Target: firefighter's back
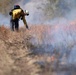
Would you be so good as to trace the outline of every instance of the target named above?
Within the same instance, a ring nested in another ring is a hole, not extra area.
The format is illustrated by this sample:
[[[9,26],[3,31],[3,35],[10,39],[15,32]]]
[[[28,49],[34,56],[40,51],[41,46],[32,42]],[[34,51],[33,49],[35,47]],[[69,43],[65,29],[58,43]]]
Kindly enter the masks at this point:
[[[15,9],[12,11],[12,15],[13,19],[17,19],[15,18],[19,19],[21,15],[21,11],[23,10],[20,9]]]

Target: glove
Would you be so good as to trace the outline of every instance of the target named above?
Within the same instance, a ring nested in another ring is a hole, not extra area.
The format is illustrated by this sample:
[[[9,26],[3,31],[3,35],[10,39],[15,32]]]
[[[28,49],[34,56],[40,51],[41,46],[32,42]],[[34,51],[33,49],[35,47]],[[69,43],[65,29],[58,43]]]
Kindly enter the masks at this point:
[[[21,20],[23,20],[23,18],[21,16]]]
[[[29,14],[26,15],[29,16]]]
[[[28,29],[28,25],[26,25],[27,30]]]

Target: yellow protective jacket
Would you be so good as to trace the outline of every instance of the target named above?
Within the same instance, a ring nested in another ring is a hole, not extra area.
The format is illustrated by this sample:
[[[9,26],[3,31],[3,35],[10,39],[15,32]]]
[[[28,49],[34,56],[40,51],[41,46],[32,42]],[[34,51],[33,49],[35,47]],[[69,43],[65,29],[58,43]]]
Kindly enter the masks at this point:
[[[22,18],[24,24],[26,27],[27,23],[25,18],[25,14],[23,10],[21,9],[16,9],[12,10],[12,18],[13,20]]]

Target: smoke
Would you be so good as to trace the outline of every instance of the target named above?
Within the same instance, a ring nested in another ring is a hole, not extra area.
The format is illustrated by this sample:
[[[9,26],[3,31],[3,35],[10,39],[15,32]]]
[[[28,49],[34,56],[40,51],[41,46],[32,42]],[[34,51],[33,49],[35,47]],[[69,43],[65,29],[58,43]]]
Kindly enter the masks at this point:
[[[60,24],[65,24],[63,23],[67,24],[67,23],[76,19],[76,13],[75,15],[76,11],[76,8],[75,10],[76,5],[76,1],[74,0],[59,0],[57,4],[54,6],[54,4],[52,10],[53,8],[53,15],[52,13],[53,17],[52,18],[48,16],[48,17],[52,19],[46,21],[48,22],[45,23],[50,24],[54,24],[52,25],[57,24],[59,23]],[[49,11],[48,15],[50,13]],[[58,0],[56,0],[56,1],[57,1]]]
[[[28,23],[33,24],[41,24],[42,22],[43,15],[42,10],[43,9],[38,9],[39,7],[40,5],[41,7],[42,1],[34,0],[29,0],[28,2],[24,0],[20,2],[19,1],[19,5],[25,10],[28,10],[30,15],[27,17],[26,18]],[[27,2],[27,3],[26,4],[26,2]]]
[[[38,50],[36,47],[37,50],[41,52],[41,50],[43,54],[43,52],[47,53],[46,52],[50,54],[52,56],[53,54],[58,55],[59,64],[62,64],[64,62],[68,65],[73,64],[71,65],[76,65],[76,60],[75,56],[76,58],[75,52],[76,54],[76,0],[40,0],[42,1],[36,0],[23,0],[19,1],[15,4],[19,4],[23,9],[24,10],[28,10],[30,15],[27,17],[26,18],[28,24],[38,24],[36,25],[42,24],[40,25],[44,24],[42,25],[46,24],[44,25],[50,25],[50,27],[46,28],[44,33],[41,34],[45,37],[41,40],[43,40],[42,45],[43,46],[38,47]],[[0,14],[0,21],[1,19],[0,24],[2,25],[6,25],[8,24],[9,26],[9,20],[8,16],[7,19],[4,15]],[[34,38],[33,44],[34,42],[34,40],[36,43],[37,41],[37,38],[36,41]],[[19,24],[22,25],[22,23]],[[34,35],[33,33],[32,35]],[[37,44],[35,43],[35,45]],[[35,49],[34,51],[36,51]],[[65,61],[64,59],[65,57]]]
[[[58,64],[71,66],[69,65],[73,64],[71,65],[76,65],[75,62],[76,64],[76,60],[75,56],[76,58],[75,52],[76,54],[76,20],[75,22],[76,16],[76,8],[75,10],[76,5],[76,1],[74,0],[58,0],[58,2],[56,3],[53,2],[53,4],[51,3],[51,10],[50,7],[49,9],[47,5],[49,4],[50,5],[48,0],[47,1],[45,0],[40,1],[36,0],[32,0],[30,1],[25,4],[24,5],[22,0],[22,3],[20,3],[22,7],[22,8],[29,10],[30,14],[29,17],[26,18],[28,22],[28,23],[35,24],[44,24],[48,25],[48,24],[52,26],[48,28],[46,28],[44,33],[41,34],[44,35],[44,38],[42,39],[43,41],[41,46],[39,47],[37,48],[39,49],[36,48],[37,50],[34,50],[34,51],[38,52],[36,53],[40,52],[41,53],[47,53],[51,55],[52,56],[54,54],[59,56],[57,58],[59,62]],[[34,42],[34,41],[36,42],[37,42],[37,38],[36,41],[35,41],[35,39],[34,39],[33,44]],[[49,0],[52,2],[54,0]],[[48,10],[46,11],[45,9],[47,8]],[[37,44],[35,43],[35,45]],[[64,63],[66,64],[63,64]],[[39,50],[37,51],[39,52],[36,51]]]
[[[42,1],[36,0],[29,0],[27,3],[23,0],[24,1],[20,2],[19,3],[24,10],[27,10],[25,9],[29,10],[29,14],[30,13],[29,17],[26,17],[26,18],[28,22],[28,23],[33,24],[45,24],[49,25],[47,24],[51,25],[50,30],[49,28],[45,30],[44,34],[41,35],[44,35],[43,42],[43,46],[44,48],[46,53],[47,51],[47,46],[45,49],[44,45],[45,46],[47,45],[49,49],[48,52],[49,53],[51,54],[51,51],[57,51],[60,55],[59,54],[59,59],[62,63],[63,61],[64,56],[66,56],[66,59],[68,63],[74,64],[76,62],[75,60],[76,60],[75,57],[73,58],[72,56],[75,56],[73,55],[74,53],[76,48],[76,37],[75,32],[76,34],[76,27],[75,29],[76,22],[74,21],[76,18],[76,8],[75,10],[76,4],[76,0],[46,0],[48,1],[44,0],[40,0]],[[73,59],[71,58],[75,59],[73,62],[72,61],[71,59]],[[74,52],[72,52],[73,50]]]
[[[23,0],[19,1],[21,0],[16,0],[16,2],[14,4],[18,4],[22,7],[20,8],[23,8],[23,10],[28,10],[30,14],[28,17],[26,16],[27,23],[32,24],[46,24],[55,25],[57,23],[61,24],[66,23],[71,20],[75,20],[76,18],[76,14],[75,16],[76,11],[75,6],[76,8],[76,1],[74,0],[40,0],[42,1],[36,0]],[[13,3],[12,6],[10,4],[9,7],[14,7],[13,6]],[[22,24],[21,21],[20,24]],[[8,8],[7,10],[9,11]]]
[[[74,0],[40,0],[42,1],[36,0],[27,0],[29,1],[26,0],[22,0],[19,2],[18,3],[24,10],[28,10],[30,14],[27,18],[26,16],[26,18],[28,22],[28,23],[33,24],[48,24],[53,25],[57,23],[57,22],[61,24],[65,22],[66,23],[71,20],[72,20],[76,19],[76,14],[75,16],[76,11],[75,6],[76,8],[76,1]]]
[[[6,26],[10,25],[9,19],[10,21],[9,17],[5,17],[4,15],[0,14],[0,25],[5,25]]]
[[[68,53],[70,49],[71,50],[73,49],[69,47],[71,43],[72,44],[74,45],[76,40],[75,37],[76,39],[75,32],[76,32],[75,29],[71,29],[72,26],[76,27],[74,26],[76,25],[71,25],[70,22],[76,19],[76,8],[75,10],[76,4],[76,0],[40,0],[42,1],[36,0],[20,0],[22,1],[17,1],[16,4],[19,4],[23,9],[24,10],[28,10],[30,14],[27,18],[26,16],[27,23],[32,24],[38,24],[36,25],[41,24],[53,25],[50,27],[52,27],[51,31],[48,31],[48,28],[45,34],[44,35],[48,37],[43,38],[46,40],[44,41],[47,45],[48,43],[51,44],[54,48],[61,50],[65,49],[66,52],[68,49]],[[1,20],[0,24],[3,25],[9,25],[9,18],[4,16],[5,15],[0,14],[0,20]],[[51,42],[49,43],[50,42],[48,41],[52,38]],[[22,23],[21,24],[22,26]]]

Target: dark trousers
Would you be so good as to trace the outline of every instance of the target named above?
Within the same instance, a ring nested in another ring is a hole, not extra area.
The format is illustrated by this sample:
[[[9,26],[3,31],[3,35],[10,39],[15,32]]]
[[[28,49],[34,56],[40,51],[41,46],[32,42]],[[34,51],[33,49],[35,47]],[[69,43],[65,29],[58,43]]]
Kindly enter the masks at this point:
[[[19,19],[14,19],[16,20],[11,19],[10,22],[10,26],[12,31],[16,30],[17,32],[19,29]]]

